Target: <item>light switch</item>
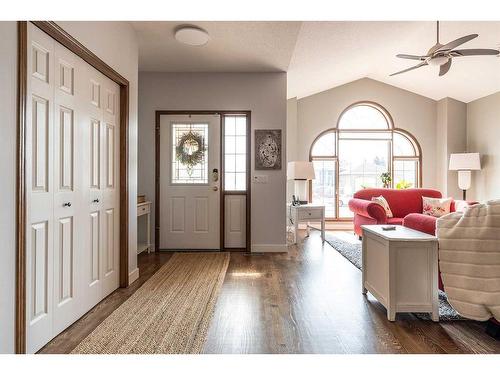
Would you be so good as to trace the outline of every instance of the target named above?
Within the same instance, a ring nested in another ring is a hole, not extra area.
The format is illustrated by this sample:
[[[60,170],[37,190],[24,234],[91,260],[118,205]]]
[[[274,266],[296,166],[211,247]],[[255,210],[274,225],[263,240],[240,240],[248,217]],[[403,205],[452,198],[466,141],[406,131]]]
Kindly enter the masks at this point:
[[[254,175],[253,177],[253,181],[254,183],[265,184],[268,182],[268,176],[266,175]]]

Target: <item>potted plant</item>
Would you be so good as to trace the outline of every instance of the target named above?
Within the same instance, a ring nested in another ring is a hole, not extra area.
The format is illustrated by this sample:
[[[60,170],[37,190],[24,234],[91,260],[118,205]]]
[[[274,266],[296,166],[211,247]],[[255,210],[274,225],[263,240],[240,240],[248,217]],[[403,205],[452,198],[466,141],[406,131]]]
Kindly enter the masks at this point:
[[[380,177],[384,188],[389,188],[392,181],[392,178],[389,172],[383,172]]]
[[[406,189],[411,188],[413,184],[410,182],[403,180],[397,183],[396,188],[397,189]]]

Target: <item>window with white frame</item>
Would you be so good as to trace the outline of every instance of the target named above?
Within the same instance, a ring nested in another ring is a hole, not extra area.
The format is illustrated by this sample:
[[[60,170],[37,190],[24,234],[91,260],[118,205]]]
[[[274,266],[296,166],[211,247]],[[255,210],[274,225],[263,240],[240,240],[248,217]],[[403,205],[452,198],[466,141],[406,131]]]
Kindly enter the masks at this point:
[[[337,128],[329,129],[318,136],[311,146],[310,158],[314,165],[316,177],[311,183],[311,189],[310,198],[313,203],[324,204],[326,208],[325,214],[327,218],[335,219],[350,218],[352,214],[348,207],[348,202],[356,191],[364,188],[377,187],[383,187],[381,174],[388,172],[392,178],[391,187],[398,188],[419,187],[421,182],[420,169],[421,157],[417,141],[408,132],[394,128],[390,115],[380,106],[374,103],[360,103],[348,107],[340,117]]]

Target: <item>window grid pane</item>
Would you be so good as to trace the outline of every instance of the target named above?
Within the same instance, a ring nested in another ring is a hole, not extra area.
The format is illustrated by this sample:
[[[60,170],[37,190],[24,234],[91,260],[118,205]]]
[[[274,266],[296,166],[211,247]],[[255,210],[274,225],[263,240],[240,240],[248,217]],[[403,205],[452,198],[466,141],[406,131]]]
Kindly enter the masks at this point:
[[[394,160],[394,173],[393,171],[394,179],[394,188],[410,188],[417,187],[417,181],[418,161],[414,160]]]
[[[244,191],[247,189],[246,178],[246,162],[247,152],[246,148],[247,138],[247,119],[243,116],[224,116],[224,187],[225,191]]]
[[[172,184],[208,184],[208,124],[172,124],[172,151],[171,180]],[[178,160],[176,150],[180,143],[180,139],[190,132],[203,137],[205,150],[203,153],[203,157],[201,162],[193,166],[189,166]]]
[[[312,203],[325,205],[325,218],[335,218],[335,213],[336,209],[335,202],[335,192],[336,164],[335,159],[325,159],[321,160],[313,160],[313,164],[316,178],[312,182]]]

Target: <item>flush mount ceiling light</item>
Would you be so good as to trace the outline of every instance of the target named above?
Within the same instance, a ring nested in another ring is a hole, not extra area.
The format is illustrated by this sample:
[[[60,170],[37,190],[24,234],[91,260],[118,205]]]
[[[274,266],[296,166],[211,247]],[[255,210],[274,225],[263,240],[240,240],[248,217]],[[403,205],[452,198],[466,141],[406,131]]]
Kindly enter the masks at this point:
[[[182,26],[177,28],[174,35],[176,40],[181,43],[194,46],[200,46],[204,45],[209,41],[209,37],[208,33],[204,30],[198,27],[194,26]]]

